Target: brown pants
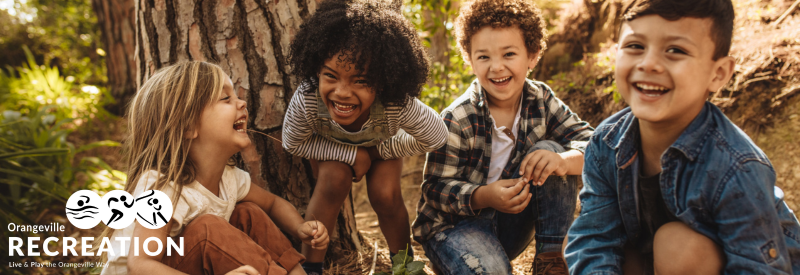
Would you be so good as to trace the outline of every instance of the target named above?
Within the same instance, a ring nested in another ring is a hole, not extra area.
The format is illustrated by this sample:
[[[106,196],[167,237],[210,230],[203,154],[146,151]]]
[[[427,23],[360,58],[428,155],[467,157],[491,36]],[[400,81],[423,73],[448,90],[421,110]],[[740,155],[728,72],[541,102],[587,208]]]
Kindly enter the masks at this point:
[[[267,214],[254,203],[246,202],[237,205],[232,215],[229,223],[219,216],[208,214],[199,216],[187,225],[179,237],[183,237],[185,245],[184,256],[175,255],[162,257],[163,263],[182,272],[193,274],[224,274],[243,265],[251,265],[263,275],[287,274],[287,270],[291,270],[296,265],[303,262],[305,258],[293,248],[290,242],[272,221]]]

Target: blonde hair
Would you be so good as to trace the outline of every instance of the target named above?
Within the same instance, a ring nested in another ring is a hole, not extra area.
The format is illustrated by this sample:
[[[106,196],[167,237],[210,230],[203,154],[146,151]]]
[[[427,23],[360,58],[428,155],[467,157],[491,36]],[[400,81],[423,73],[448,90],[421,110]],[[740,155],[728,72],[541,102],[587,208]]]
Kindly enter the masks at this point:
[[[128,175],[125,190],[132,195],[141,178],[152,169],[160,173],[152,189],[161,190],[170,182],[174,182],[173,207],[177,202],[183,186],[192,183],[195,179],[195,166],[189,158],[189,149],[193,141],[187,135],[195,131],[203,110],[221,96],[227,75],[219,66],[209,63],[197,61],[189,61],[162,68],[143,84],[131,101],[128,111],[128,136],[124,144]],[[107,227],[97,239],[113,235],[113,229]],[[105,253],[102,258],[106,258]]]

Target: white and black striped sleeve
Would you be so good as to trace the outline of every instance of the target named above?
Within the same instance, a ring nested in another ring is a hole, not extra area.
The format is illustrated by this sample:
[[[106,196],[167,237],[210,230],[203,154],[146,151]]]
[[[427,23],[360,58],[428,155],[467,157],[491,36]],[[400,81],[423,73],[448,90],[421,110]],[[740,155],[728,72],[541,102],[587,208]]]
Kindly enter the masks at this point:
[[[283,127],[282,142],[283,147],[292,154],[300,157],[322,161],[334,160],[343,162],[352,166],[355,163],[357,148],[358,147],[335,142],[314,133],[313,124],[311,120],[317,116],[317,112],[316,97],[312,94],[303,93],[304,85],[300,85],[295,93],[287,109]]]
[[[443,120],[434,110],[423,103],[414,97],[404,108],[387,108],[387,115],[391,123],[395,123],[405,131],[392,137],[388,140],[378,145],[378,149],[382,158],[387,159],[392,159],[420,154],[435,150],[445,144],[448,132]]]

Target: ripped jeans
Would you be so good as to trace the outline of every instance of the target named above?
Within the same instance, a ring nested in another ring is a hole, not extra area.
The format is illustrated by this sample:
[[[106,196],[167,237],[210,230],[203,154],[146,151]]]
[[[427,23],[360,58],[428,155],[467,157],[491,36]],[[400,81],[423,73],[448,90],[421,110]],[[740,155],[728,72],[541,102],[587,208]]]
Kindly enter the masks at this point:
[[[527,207],[518,214],[503,213],[490,208],[483,209],[477,216],[460,221],[453,227],[438,233],[432,238],[422,244],[427,256],[435,267],[443,274],[513,274],[510,262],[524,251],[534,238],[536,242],[536,254],[561,250],[562,243],[572,222],[577,200],[578,175],[563,177],[550,175],[542,186],[531,186],[530,191],[533,195]],[[533,147],[559,153],[564,151],[563,147],[552,141],[540,141]],[[516,173],[512,178],[519,178],[520,174]]]

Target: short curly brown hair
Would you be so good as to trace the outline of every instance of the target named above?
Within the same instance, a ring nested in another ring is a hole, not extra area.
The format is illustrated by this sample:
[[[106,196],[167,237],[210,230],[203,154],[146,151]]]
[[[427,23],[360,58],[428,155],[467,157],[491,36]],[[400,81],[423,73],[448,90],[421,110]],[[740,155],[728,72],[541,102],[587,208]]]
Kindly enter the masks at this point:
[[[488,26],[495,28],[504,28],[514,26],[518,26],[522,33],[528,53],[537,55],[544,51],[546,47],[546,30],[544,21],[541,15],[541,11],[529,0],[475,0],[464,4],[463,2],[460,14],[455,23],[455,29],[458,46],[465,60],[469,58],[471,49],[471,37],[482,28]]]

